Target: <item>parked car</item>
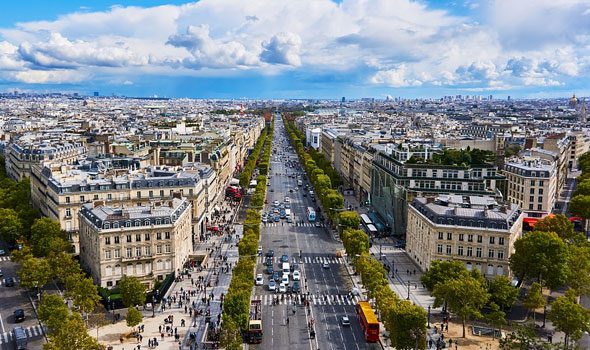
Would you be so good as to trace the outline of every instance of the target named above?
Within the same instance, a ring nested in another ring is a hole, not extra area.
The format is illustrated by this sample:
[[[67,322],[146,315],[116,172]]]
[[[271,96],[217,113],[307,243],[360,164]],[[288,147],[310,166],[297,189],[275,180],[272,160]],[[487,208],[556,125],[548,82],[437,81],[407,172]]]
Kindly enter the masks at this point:
[[[267,257],[274,257],[274,250],[271,249],[267,251],[266,256]]]
[[[11,277],[7,277],[5,280],[5,286],[8,287],[14,287],[15,283],[14,279]]]
[[[301,276],[299,271],[294,271],[293,274],[293,280],[295,281],[299,281]]]
[[[262,274],[257,274],[255,282],[256,285],[263,285],[264,281]]]
[[[274,269],[273,265],[269,265],[266,270],[267,274],[273,275],[272,274],[274,273]]]
[[[280,284],[279,287],[279,293],[286,293],[287,289],[285,284]]]
[[[25,314],[23,309],[16,309],[13,314],[14,314],[14,318],[15,322],[21,322],[25,320]]]
[[[279,282],[281,279],[282,275],[280,271],[275,271],[273,274],[273,279],[275,282]]]
[[[300,282],[298,281],[294,281],[292,288],[292,291],[295,293],[299,293],[300,291]]]
[[[268,286],[268,290],[271,291],[275,291],[276,289],[276,282],[274,280],[270,280]]]
[[[281,262],[289,262],[289,258],[287,254],[283,254],[281,257]]]

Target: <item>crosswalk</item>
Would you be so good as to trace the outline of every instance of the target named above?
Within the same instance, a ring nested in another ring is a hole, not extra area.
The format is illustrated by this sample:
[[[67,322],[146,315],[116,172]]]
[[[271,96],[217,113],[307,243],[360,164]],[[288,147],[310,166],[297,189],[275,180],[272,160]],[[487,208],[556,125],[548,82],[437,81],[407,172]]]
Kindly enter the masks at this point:
[[[5,261],[10,261],[10,256],[0,256],[0,262]]]
[[[356,305],[360,300],[359,296],[339,295],[322,295],[312,294],[307,297],[311,305]],[[277,298],[278,302],[278,305],[301,305],[303,300],[301,295],[297,294],[294,295],[290,294],[285,294],[283,300],[281,300],[282,295],[276,294],[264,294],[262,295],[254,295],[252,300],[262,300],[262,305],[272,305],[273,298]]]
[[[317,224],[308,222],[300,223],[272,222],[268,222],[266,223],[261,223],[262,228],[263,227],[276,227],[281,226],[302,227],[316,227],[316,226],[316,225]],[[321,223],[320,223],[317,227],[325,227],[325,224]]]
[[[0,281],[0,286],[6,285],[5,284],[6,279],[5,278],[1,278]],[[18,277],[17,277],[12,277],[16,285],[17,283],[18,285],[19,279]]]
[[[34,338],[39,337],[43,335],[43,331],[40,325],[36,325],[25,328],[24,328],[26,335],[27,333],[28,338]],[[14,336],[12,331],[1,333],[0,334],[0,345],[9,343],[13,342],[13,336]]]
[[[344,264],[345,262],[343,258],[331,256],[317,256],[313,257],[305,256],[300,259],[293,258],[291,262],[301,263],[308,264]],[[267,258],[264,256],[258,256],[257,259],[259,264],[265,263]],[[272,258],[274,263],[281,263],[280,256],[276,256]]]

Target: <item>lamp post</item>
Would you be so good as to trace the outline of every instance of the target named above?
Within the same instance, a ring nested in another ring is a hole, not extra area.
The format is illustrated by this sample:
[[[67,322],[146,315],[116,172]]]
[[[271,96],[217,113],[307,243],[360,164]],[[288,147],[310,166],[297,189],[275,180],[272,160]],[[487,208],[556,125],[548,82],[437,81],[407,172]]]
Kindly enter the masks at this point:
[[[410,300],[410,281],[407,281],[407,298],[405,299]]]
[[[155,317],[155,295],[152,295],[152,317]]]
[[[542,328],[545,328],[546,324],[547,309],[547,305],[544,305],[543,321]]]
[[[115,314],[114,305],[114,301],[111,301],[111,297],[109,296],[108,295],[107,302],[107,308],[109,304],[112,312],[113,325],[115,322]]]
[[[427,322],[428,320],[427,328],[430,328],[430,323],[431,311],[431,307],[429,304],[427,311],[428,309],[428,313]]]

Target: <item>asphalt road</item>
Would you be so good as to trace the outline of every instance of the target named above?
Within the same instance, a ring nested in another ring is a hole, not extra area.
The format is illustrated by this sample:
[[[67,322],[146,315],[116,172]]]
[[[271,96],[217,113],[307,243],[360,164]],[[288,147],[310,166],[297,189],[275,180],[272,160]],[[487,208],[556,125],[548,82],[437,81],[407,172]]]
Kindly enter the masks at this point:
[[[19,326],[23,328],[29,337],[29,344],[28,349],[42,349],[42,345],[44,341],[42,330],[36,317],[26,291],[18,286],[18,281],[14,287],[9,287],[5,286],[5,278],[10,277],[16,277],[17,264],[9,260],[7,256],[0,256],[0,268],[4,275],[0,280],[0,350],[14,349],[12,329]],[[19,323],[15,322],[13,311],[19,308],[23,309],[25,313],[25,320]]]
[[[289,348],[304,349],[364,349],[378,347],[374,344],[367,344],[363,337],[355,310],[355,304],[359,298],[347,296],[353,287],[342,258],[336,258],[336,251],[343,248],[341,244],[333,239],[324,227],[317,227],[307,220],[306,207],[318,207],[309,196],[303,197],[304,187],[297,187],[297,178],[288,176],[302,171],[295,153],[285,151],[290,146],[281,119],[276,118],[273,147],[277,151],[271,155],[271,177],[267,195],[268,203],[265,207],[265,212],[270,210],[273,201],[283,202],[286,196],[290,197],[291,210],[294,216],[294,224],[285,221],[263,224],[261,231],[261,243],[263,250],[263,256],[258,258],[256,273],[261,273],[264,277],[264,285],[254,287],[253,298],[262,300],[263,340],[260,345],[251,345],[250,348],[271,349],[285,349]],[[280,269],[280,257],[284,254],[288,254],[290,263],[298,262],[302,270],[301,286],[303,295],[309,293],[307,298],[310,302],[309,312],[301,303],[301,295],[276,294],[268,289],[269,275],[265,273],[264,255],[270,248],[275,251],[274,264],[275,270]],[[310,339],[308,324],[313,318],[315,325],[316,339]],[[350,326],[343,326],[340,321],[346,314],[350,319]],[[274,297],[278,297],[279,305],[271,305]],[[289,167],[288,159],[297,164],[293,167]],[[304,185],[310,183],[304,178]]]

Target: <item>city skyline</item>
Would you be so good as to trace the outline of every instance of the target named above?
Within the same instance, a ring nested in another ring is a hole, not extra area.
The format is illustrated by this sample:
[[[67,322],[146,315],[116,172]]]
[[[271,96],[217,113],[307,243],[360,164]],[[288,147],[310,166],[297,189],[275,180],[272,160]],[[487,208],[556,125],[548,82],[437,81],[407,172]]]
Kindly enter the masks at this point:
[[[0,21],[0,91],[66,91],[89,95],[96,91],[103,95],[215,98],[326,98],[438,97],[458,94],[521,98],[580,96],[589,96],[590,55],[588,50],[590,39],[590,2],[570,0],[523,2],[466,0],[460,2],[430,1],[330,1],[241,1],[226,0],[190,2],[182,1],[93,1],[72,1],[47,8],[39,1],[27,1],[2,5],[5,15]]]

